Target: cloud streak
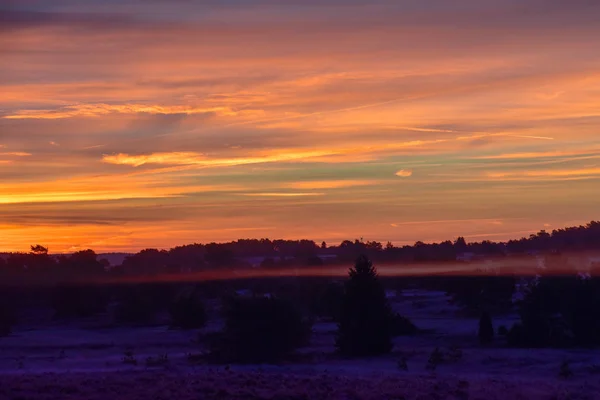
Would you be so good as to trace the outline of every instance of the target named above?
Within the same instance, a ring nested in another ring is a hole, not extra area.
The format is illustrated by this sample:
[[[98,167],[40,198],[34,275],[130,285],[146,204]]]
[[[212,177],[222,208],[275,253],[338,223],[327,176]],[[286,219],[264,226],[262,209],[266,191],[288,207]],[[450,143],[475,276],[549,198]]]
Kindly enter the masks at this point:
[[[2,118],[9,119],[58,119],[80,117],[97,117],[113,113],[128,114],[133,114],[140,113],[166,115],[173,114],[182,114],[186,115],[201,114],[209,114],[213,113],[220,116],[235,116],[239,114],[228,107],[217,107],[207,108],[188,106],[169,106],[153,105],[131,104],[114,105],[104,104],[81,104],[79,105],[70,105],[59,109],[51,110],[19,110],[15,113],[6,115]]]

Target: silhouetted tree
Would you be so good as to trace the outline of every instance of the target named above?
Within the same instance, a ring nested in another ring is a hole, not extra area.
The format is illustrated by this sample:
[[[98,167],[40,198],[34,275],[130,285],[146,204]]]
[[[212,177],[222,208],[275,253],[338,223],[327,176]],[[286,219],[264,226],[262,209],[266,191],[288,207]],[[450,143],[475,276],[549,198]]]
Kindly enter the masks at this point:
[[[288,356],[297,348],[307,343],[310,333],[310,324],[304,320],[296,308],[289,302],[277,298],[256,297],[252,298],[231,298],[225,306],[226,321],[224,329],[220,336],[212,346],[212,356],[216,361],[223,362],[256,363],[280,361]]]
[[[467,251],[468,247],[468,246],[464,237],[458,237],[454,242],[454,247],[458,253],[461,253]]]
[[[31,253],[35,255],[47,255],[48,253],[48,248],[38,244],[36,245],[34,245],[30,246],[31,250]]]
[[[382,286],[379,281],[377,273],[370,260],[365,256],[360,256],[357,260],[354,267],[350,269],[340,319],[336,343],[337,348],[342,354],[350,356],[368,356],[389,353],[392,348],[392,314]]]
[[[171,326],[174,327],[184,329],[195,329],[203,327],[205,325],[207,317],[204,306],[197,290],[193,287],[183,289],[175,298],[169,306],[169,311],[171,319]]]
[[[511,328],[508,335],[508,344],[521,347],[554,347],[577,346],[592,346],[600,344],[600,278],[584,278],[573,276],[543,276],[535,281],[531,282],[524,298],[519,304],[520,322]]]
[[[478,332],[479,340],[481,344],[488,344],[492,342],[494,334],[494,329],[492,324],[492,320],[490,314],[484,310],[481,315],[479,322],[479,328]]]

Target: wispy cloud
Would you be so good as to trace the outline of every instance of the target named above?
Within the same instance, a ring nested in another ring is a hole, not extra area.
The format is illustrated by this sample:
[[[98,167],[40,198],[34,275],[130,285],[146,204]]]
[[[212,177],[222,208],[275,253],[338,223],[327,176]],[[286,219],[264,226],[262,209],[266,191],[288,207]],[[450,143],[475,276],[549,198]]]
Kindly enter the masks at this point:
[[[0,183],[0,204],[41,203],[56,203],[90,201],[177,197],[197,193],[239,191],[245,188],[240,185],[178,185],[174,182],[162,181],[157,178],[142,179],[138,177],[116,176],[94,176],[46,182]]]
[[[23,152],[0,152],[0,156],[22,157],[28,157],[32,155],[31,153]]]
[[[521,159],[544,158],[552,158],[585,155],[589,155],[600,154],[600,149],[586,148],[585,149],[571,150],[560,150],[540,152],[532,152],[510,153],[497,154],[493,155],[476,156],[470,157],[473,159],[484,159],[489,160],[502,159]]]
[[[126,114],[148,113],[149,114],[183,114],[187,115],[212,113],[222,116],[237,116],[239,113],[227,107],[198,107],[182,105],[172,105],[168,106],[156,105],[130,104],[101,104],[84,104],[70,105],[62,108],[51,110],[47,109],[43,110],[19,110],[12,114],[5,115],[3,118],[8,119],[58,119],[78,117],[96,117],[113,113]],[[247,110],[241,113],[248,113]]]
[[[380,184],[384,181],[362,180],[323,180],[319,181],[302,181],[286,183],[281,186],[285,188],[298,189],[335,189],[352,187],[359,186],[368,186],[373,185]]]
[[[252,157],[210,158],[200,153],[189,152],[156,153],[145,155],[130,155],[126,154],[106,155],[103,157],[103,161],[110,164],[127,165],[138,167],[145,164],[174,165],[194,165],[204,167],[218,167],[278,162],[301,160],[333,155],[338,153],[333,150],[318,151],[299,151],[281,152]]]
[[[561,170],[533,170],[517,171],[495,172],[486,173],[488,177],[493,178],[534,177],[572,177],[577,176],[600,175],[600,168],[596,167],[596,168],[563,169]]]
[[[476,218],[472,219],[456,219],[434,220],[410,221],[395,222],[390,225],[396,227],[403,225],[418,225],[441,224],[468,223],[482,223],[496,225],[502,225],[502,221],[498,219],[490,218]]]
[[[273,149],[263,150],[252,156],[212,157],[196,152],[169,152],[134,155],[123,153],[102,156],[105,163],[138,167],[147,164],[170,165],[195,165],[201,167],[218,167],[265,163],[309,160],[316,162],[353,162],[369,159],[369,155],[384,154],[390,154],[407,149],[413,149],[426,148],[447,142],[447,139],[437,139],[433,140],[416,140],[401,142],[367,144],[363,146],[318,148],[313,150],[293,149]]]
[[[305,197],[322,196],[326,193],[314,192],[261,192],[259,193],[242,193],[241,196],[254,197]]]

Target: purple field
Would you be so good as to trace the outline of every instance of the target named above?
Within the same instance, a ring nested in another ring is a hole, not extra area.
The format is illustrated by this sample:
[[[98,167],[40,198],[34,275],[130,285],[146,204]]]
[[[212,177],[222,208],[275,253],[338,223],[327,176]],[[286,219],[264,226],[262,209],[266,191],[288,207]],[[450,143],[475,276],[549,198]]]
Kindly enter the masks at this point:
[[[445,293],[419,290],[407,290],[390,300],[394,308],[408,317],[425,332],[416,336],[396,338],[393,354],[381,357],[353,360],[342,359],[334,353],[335,323],[323,320],[315,322],[310,345],[299,350],[295,361],[277,365],[216,366],[207,364],[202,356],[207,351],[202,337],[221,328],[222,321],[215,317],[201,332],[172,330],[158,321],[156,325],[133,328],[112,326],[101,317],[66,324],[47,321],[20,324],[13,334],[0,340],[0,398],[9,399],[321,399],[600,399],[600,352],[596,350],[514,349],[506,347],[500,337],[491,346],[481,347],[476,339],[477,319],[464,316],[458,308],[449,303]],[[439,348],[445,359],[433,371],[425,368],[433,348]],[[494,320],[495,326],[510,325],[518,316],[508,315]],[[565,378],[559,376],[561,364],[567,361],[573,376]],[[399,360],[405,360],[407,369],[399,368]]]
[[[238,399],[242,400],[263,399],[460,399],[600,399],[600,384],[597,380],[566,382],[554,382],[550,379],[529,379],[525,377],[471,377],[464,379],[454,375],[437,375],[367,374],[363,376],[338,373],[308,373],[245,371],[228,371],[213,369],[198,369],[183,371],[165,371],[161,370],[100,373],[71,373],[31,375],[5,375],[0,378],[0,397],[10,399],[129,399]]]

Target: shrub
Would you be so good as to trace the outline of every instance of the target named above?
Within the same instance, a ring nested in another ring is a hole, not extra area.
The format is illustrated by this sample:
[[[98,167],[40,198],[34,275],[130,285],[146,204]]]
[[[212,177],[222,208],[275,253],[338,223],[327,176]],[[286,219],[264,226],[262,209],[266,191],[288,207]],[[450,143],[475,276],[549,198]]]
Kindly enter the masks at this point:
[[[566,379],[567,379],[573,376],[573,374],[572,370],[571,370],[568,362],[567,361],[563,361],[561,364],[559,372],[559,377]]]
[[[126,349],[123,354],[122,361],[124,364],[133,365],[137,365],[137,360],[132,349]]]
[[[444,355],[442,351],[437,347],[432,351],[426,365],[426,369],[429,370],[434,371],[440,363],[441,364],[444,360]]]
[[[589,279],[574,277],[544,277],[529,285],[528,289],[519,309],[521,320],[520,324],[514,326],[509,333],[508,340],[509,345],[524,347],[556,347],[579,346],[592,346],[600,344],[600,281],[597,277]]]
[[[168,365],[169,361],[167,352],[163,354],[159,354],[158,356],[154,357],[151,356],[146,358],[145,363],[147,367],[155,367],[164,366]]]
[[[477,313],[483,307],[489,310],[505,311],[512,307],[512,298],[515,287],[515,278],[510,276],[458,276],[454,277],[445,277],[441,285],[452,297],[454,302],[462,307],[471,314]]]
[[[156,303],[151,297],[148,291],[141,287],[133,287],[127,289],[122,295],[115,313],[115,317],[118,322],[125,323],[142,323],[151,321],[156,312]]]
[[[404,371],[408,371],[408,367],[407,360],[405,356],[403,356],[398,360],[397,365],[399,369]]]
[[[187,329],[196,329],[204,326],[207,318],[205,309],[197,291],[192,289],[193,290],[185,290],[177,296],[169,306],[169,312],[171,320],[171,326],[176,328]]]
[[[447,353],[448,360],[452,362],[457,362],[461,360],[463,356],[463,350],[456,346],[451,346],[453,347],[450,347]]]
[[[492,342],[494,334],[494,331],[490,314],[486,312],[483,312],[480,318],[479,323],[479,329],[478,333],[479,339],[481,344],[488,344]]]
[[[350,269],[343,301],[336,343],[337,348],[341,354],[349,356],[371,356],[389,353],[392,348],[392,314],[383,289],[376,271],[371,262],[366,256],[360,256],[357,260],[354,267]]]
[[[507,336],[508,334],[508,330],[505,325],[500,325],[502,326],[499,326],[497,331],[499,336]]]
[[[257,297],[253,298],[234,298],[229,300],[225,306],[226,320],[224,330],[216,341],[212,345],[212,359],[219,362],[256,363],[270,363],[280,361],[286,358],[297,348],[307,343],[311,329],[310,324],[305,321],[300,313],[289,302],[273,297]]]
[[[99,287],[91,286],[83,286],[72,284],[66,285],[58,285],[54,290],[52,297],[52,303],[55,313],[54,318],[88,317],[105,311],[108,302],[108,298]]]
[[[317,316],[331,318],[335,320],[339,320],[344,297],[344,287],[337,283],[332,282],[323,287],[318,289],[318,292],[314,295],[310,304],[310,309],[313,314]]]

